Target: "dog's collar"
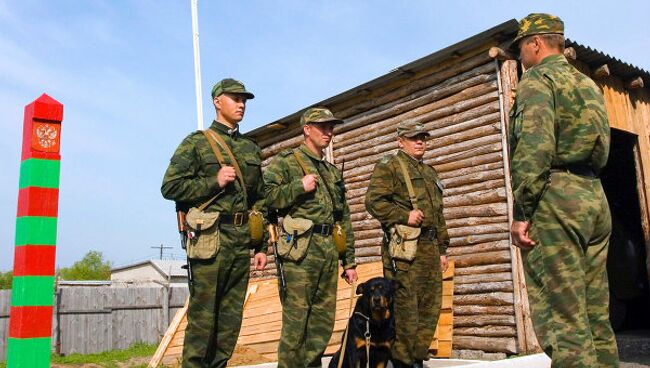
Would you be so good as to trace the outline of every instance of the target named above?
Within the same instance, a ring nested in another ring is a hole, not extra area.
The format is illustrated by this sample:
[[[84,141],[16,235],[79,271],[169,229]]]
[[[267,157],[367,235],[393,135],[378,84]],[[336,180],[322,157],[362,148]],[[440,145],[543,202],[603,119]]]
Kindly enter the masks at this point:
[[[359,312],[355,312],[353,313],[362,317],[367,321],[371,320],[370,319],[369,317],[364,315],[363,313]]]

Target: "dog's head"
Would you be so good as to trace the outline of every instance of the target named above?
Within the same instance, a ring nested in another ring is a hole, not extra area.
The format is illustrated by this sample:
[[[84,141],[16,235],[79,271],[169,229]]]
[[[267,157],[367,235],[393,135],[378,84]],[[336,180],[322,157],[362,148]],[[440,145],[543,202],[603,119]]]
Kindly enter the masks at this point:
[[[396,290],[401,286],[397,280],[389,280],[382,277],[376,277],[358,285],[356,293],[361,295],[357,303],[357,307],[363,312],[368,314],[370,318],[376,322],[381,322],[390,318],[393,310],[393,303]]]

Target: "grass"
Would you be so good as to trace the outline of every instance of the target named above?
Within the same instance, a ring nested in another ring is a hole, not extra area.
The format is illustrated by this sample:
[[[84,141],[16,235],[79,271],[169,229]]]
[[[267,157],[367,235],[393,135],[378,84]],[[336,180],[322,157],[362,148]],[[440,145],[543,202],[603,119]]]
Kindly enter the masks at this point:
[[[115,350],[91,354],[73,354],[66,356],[59,356],[55,354],[52,354],[51,359],[51,363],[62,364],[69,364],[71,365],[93,363],[106,368],[114,368],[118,367],[117,363],[125,362],[132,358],[152,356],[156,352],[157,345],[149,345],[141,343],[137,343],[125,350]],[[131,367],[134,368],[143,368],[147,366],[147,364],[142,364]],[[6,368],[6,362],[0,363],[0,368]]]

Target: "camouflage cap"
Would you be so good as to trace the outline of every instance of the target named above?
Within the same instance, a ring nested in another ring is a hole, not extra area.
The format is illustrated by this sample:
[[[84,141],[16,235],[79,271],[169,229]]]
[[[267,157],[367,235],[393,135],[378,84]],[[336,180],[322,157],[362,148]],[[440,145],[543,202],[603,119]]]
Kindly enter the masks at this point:
[[[224,93],[240,94],[245,96],[248,99],[253,99],[254,95],[250,92],[246,90],[244,84],[237,80],[230,78],[225,78],[220,81],[213,86],[211,94],[213,99],[218,96]]]
[[[515,38],[512,45],[516,46],[517,42],[523,38],[531,35],[540,34],[564,34],[564,22],[558,17],[550,14],[540,13],[531,13],[520,21],[518,33]]]
[[[397,132],[397,137],[404,137],[411,138],[422,134],[427,137],[431,136],[429,132],[425,130],[424,126],[421,123],[403,122],[398,125]]]
[[[308,124],[315,123],[332,122],[336,124],[343,123],[343,120],[336,118],[329,109],[322,107],[313,107],[306,110],[302,115],[300,120],[300,124],[304,126]]]

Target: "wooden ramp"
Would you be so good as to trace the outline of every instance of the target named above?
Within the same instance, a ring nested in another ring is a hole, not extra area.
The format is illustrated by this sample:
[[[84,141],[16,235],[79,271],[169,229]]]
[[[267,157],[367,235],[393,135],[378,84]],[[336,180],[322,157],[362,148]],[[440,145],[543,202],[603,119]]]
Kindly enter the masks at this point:
[[[277,361],[277,349],[281,328],[281,306],[278,293],[277,280],[253,280],[249,286],[244,307],[244,313],[241,332],[237,344],[253,350],[269,360]],[[440,318],[431,347],[431,353],[437,357],[446,358],[451,356],[453,324],[452,304],[454,264],[450,261],[449,269],[443,276],[443,298]],[[151,361],[148,367],[157,367],[161,365],[176,365],[181,361],[184,335],[185,328],[187,324],[186,316],[187,302],[186,307],[180,310],[175,316]],[[339,278],[334,332],[326,350],[327,355],[333,354],[340,344],[350,311],[349,306],[350,286],[343,280]],[[382,263],[376,262],[358,266],[359,284],[371,278],[383,275]]]

